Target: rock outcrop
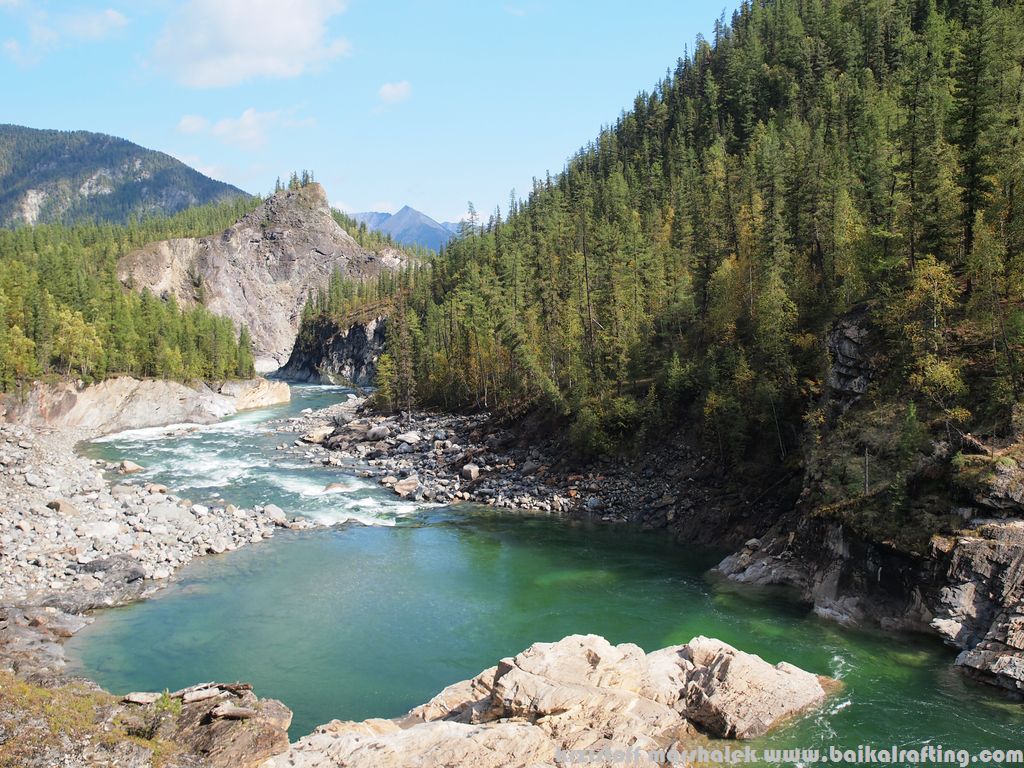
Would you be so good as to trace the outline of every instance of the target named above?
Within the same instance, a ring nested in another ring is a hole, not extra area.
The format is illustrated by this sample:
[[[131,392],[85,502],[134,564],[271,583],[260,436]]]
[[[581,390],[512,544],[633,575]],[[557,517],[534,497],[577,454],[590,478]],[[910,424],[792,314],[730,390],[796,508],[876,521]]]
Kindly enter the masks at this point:
[[[274,376],[293,381],[319,383],[347,383],[359,386],[372,385],[375,381],[378,360],[384,349],[387,319],[381,315],[362,322],[356,322],[346,328],[338,325],[334,320],[324,317],[316,319],[310,326],[307,333],[298,338],[288,361]]]
[[[866,324],[866,318],[862,315],[852,315],[837,322],[828,334],[828,349],[832,364],[828,372],[827,383],[838,399],[848,402],[866,392],[872,377],[872,370],[867,351],[869,334]]]
[[[178,423],[210,423],[242,410],[265,407],[291,400],[288,384],[260,379],[223,382],[212,386],[199,382],[189,384],[165,380],[140,380],[122,375],[84,388],[69,382],[54,384],[36,383],[23,400],[11,394],[0,399],[0,420],[36,427],[42,426],[80,428],[94,435],[132,429]]]
[[[962,650],[955,663],[974,677],[1024,695],[1024,521],[1012,521],[990,521],[979,524],[972,535],[961,535],[950,544],[947,540],[936,540],[937,558],[948,553],[948,565],[943,576],[944,585],[939,593],[935,619],[930,623],[947,642]]]
[[[646,654],[633,644],[612,645],[602,637],[574,635],[555,643],[539,643],[468,680],[449,687],[399,720],[333,721],[293,745],[288,752],[264,762],[264,768],[304,768],[448,765],[507,768],[571,763],[571,755],[598,755],[604,750],[631,750],[637,765],[662,763],[665,749],[682,750],[705,735],[718,738],[754,738],[822,702],[827,694],[821,678],[786,664],[773,665],[718,641],[699,637],[686,644]]]
[[[122,258],[118,273],[122,281],[139,289],[147,287],[159,296],[174,296],[180,305],[190,306],[201,303],[213,312],[230,318],[238,325],[250,328],[259,371],[273,371],[287,360],[292,350],[301,319],[301,312],[309,292],[324,288],[334,270],[355,279],[369,278],[401,266],[400,252],[389,248],[376,253],[364,249],[333,219],[323,187],[314,183],[300,189],[280,191],[225,232],[213,237],[177,239],[151,244]]]
[[[149,738],[160,737],[202,760],[202,765],[212,768],[255,768],[268,758],[289,748],[288,730],[293,714],[282,702],[272,699],[258,699],[248,684],[228,684],[206,683],[165,695],[149,693],[135,693],[124,696],[122,720],[130,729],[145,733]]]
[[[761,586],[780,585],[796,588],[819,616],[848,625],[878,625],[890,631],[935,632],[950,645],[961,650],[955,663],[975,679],[1024,694],[1024,520],[976,520],[974,529],[951,536],[934,536],[928,557],[914,557],[881,544],[865,541],[834,522],[807,519],[791,534],[774,533],[753,541],[723,560],[715,569],[736,582]]]

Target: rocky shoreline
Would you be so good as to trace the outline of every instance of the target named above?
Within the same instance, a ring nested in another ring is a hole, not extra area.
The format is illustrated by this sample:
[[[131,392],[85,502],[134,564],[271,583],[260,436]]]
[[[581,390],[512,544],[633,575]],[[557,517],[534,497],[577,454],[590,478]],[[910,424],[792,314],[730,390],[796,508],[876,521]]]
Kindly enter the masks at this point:
[[[714,459],[681,441],[664,444],[656,456],[623,461],[605,461],[579,470],[552,441],[524,440],[522,435],[494,423],[487,414],[461,415],[422,411],[385,417],[367,408],[362,397],[288,420],[290,426],[302,435],[295,445],[280,448],[298,451],[311,460],[334,465],[358,464],[371,467],[379,482],[403,498],[430,503],[474,502],[500,508],[592,517],[607,522],[629,522],[651,529],[667,529],[677,540],[732,548],[763,531],[778,502],[772,497],[749,500],[718,477]]]
[[[197,504],[168,492],[165,486],[134,481],[133,475],[143,468],[129,461],[116,464],[87,459],[69,448],[93,435],[73,428],[30,428],[0,423],[0,496],[4,501],[0,511],[0,604],[52,605],[75,614],[97,607],[119,605],[148,595],[177,570],[199,555],[223,553],[271,537],[277,528],[305,528],[313,525],[302,518],[292,519],[274,505],[243,510],[232,505],[212,506]]]
[[[378,768],[414,768],[425,765],[500,768],[560,766],[584,763],[593,765],[678,766],[723,760],[690,758],[688,751],[717,746],[711,739],[752,739],[820,705],[840,684],[784,663],[773,665],[716,640],[698,636],[686,644],[646,653],[633,643],[614,646],[598,635],[573,635],[554,643],[538,643],[465,681],[451,685],[429,701],[396,720],[374,719],[358,722],[331,721],[264,764],[263,768]]]
[[[629,691],[591,691],[573,706],[595,706],[566,730],[539,732],[533,724],[541,714],[506,708],[499,679],[516,665],[506,660],[472,680],[452,686],[402,720],[328,724],[291,746],[286,737],[291,714],[282,703],[258,699],[245,684],[209,684],[168,694],[138,693],[114,701],[89,681],[67,681],[62,641],[86,625],[85,610],[143,599],[158,590],[177,569],[195,557],[230,550],[265,539],[279,529],[313,527],[271,505],[250,510],[194,504],[153,483],[135,482],[132,462],[112,465],[82,457],[72,447],[97,433],[81,427],[0,424],[0,522],[0,674],[13,674],[56,693],[80,685],[95,702],[94,721],[113,733],[153,737],[114,764],[142,768],[169,748],[177,757],[163,765],[260,766],[318,768],[342,756],[353,765],[372,765],[380,753],[448,754],[455,760],[483,760],[484,753],[519,756],[511,764],[559,764],[552,755],[602,741],[593,729],[608,724]],[[269,424],[296,437],[278,448],[319,464],[356,468],[405,499],[431,503],[469,502],[665,528],[681,540],[726,544],[738,550],[719,569],[736,580],[807,587],[807,571],[767,540],[738,538],[761,535],[776,499],[747,499],[713,472],[714,461],[682,441],[663,446],[658,455],[577,472],[547,444],[530,444],[483,416],[416,413],[391,418],[368,411],[363,398],[356,398]],[[1010,672],[997,683],[1012,688],[1018,615],[1004,611],[994,620],[1003,634],[986,636],[985,617],[956,614],[957,591],[946,592],[950,609],[934,628],[950,638],[978,634],[960,661],[984,677],[986,665]],[[695,692],[670,701],[680,735],[742,738],[740,729],[710,730],[691,709],[702,694]],[[975,579],[988,550],[977,546],[976,556],[955,558],[960,579]],[[59,757],[68,765],[93,765],[95,754],[66,743]],[[563,643],[584,643],[587,660],[610,658],[603,639],[567,639]],[[6,722],[17,722],[22,710],[7,707],[0,696],[0,747]],[[628,744],[650,735],[649,722],[622,732]],[[56,752],[44,750],[23,765],[51,765]],[[567,682],[560,672],[540,688],[547,696]],[[989,576],[1011,586],[1010,575],[998,563]],[[120,748],[116,739],[101,750],[106,761]],[[644,695],[630,706],[654,706]],[[917,623],[934,616],[923,610]],[[685,655],[679,648],[659,653]],[[567,670],[577,669],[569,654]]]
[[[223,766],[248,766],[286,747],[291,712],[277,702],[258,700],[245,685],[218,687],[218,697],[236,700],[245,717],[228,708],[223,717],[196,712],[196,694],[185,692],[143,702],[118,702],[89,681],[67,679],[63,641],[88,624],[87,610],[126,604],[150,596],[166,585],[175,571],[196,557],[225,552],[272,537],[276,530],[315,527],[308,519],[290,517],[273,505],[248,509],[198,504],[170,493],[165,486],[135,480],[142,467],[130,461],[113,464],[84,457],[74,447],[114,429],[153,426],[153,420],[211,422],[240,409],[259,408],[289,399],[287,385],[262,381],[225,383],[217,388],[125,379],[83,389],[67,385],[37,388],[23,401],[5,404],[5,413],[24,422],[0,423],[0,675],[15,676],[0,682],[0,722],[0,756],[20,766],[87,765],[150,766],[157,755],[177,755],[168,765],[206,765],[217,754]],[[71,726],[60,717],[60,727],[78,727],[81,740],[48,732],[50,709],[35,713],[34,706],[48,699],[82,709]]]
[[[838,523],[813,517],[795,525],[785,512],[793,503],[784,477],[776,486],[777,495],[740,488],[721,475],[714,460],[678,435],[637,459],[598,463],[583,470],[560,457],[556,444],[525,441],[521,433],[496,425],[485,415],[458,415],[422,412],[383,417],[356,400],[291,420],[303,433],[295,448],[312,461],[341,465],[359,462],[370,466],[380,483],[404,499],[439,503],[476,502],[500,508],[528,510],[634,524],[666,531],[679,541],[721,548],[725,557],[715,571],[738,584],[792,588],[820,617],[848,625],[877,626],[886,631],[927,633],[958,650],[954,663],[973,677],[1020,695],[1024,694],[1024,525],[1020,520],[981,520],[972,531],[934,539],[930,558],[914,558],[886,546],[859,540]]]
[[[118,605],[143,597],[196,556],[226,552],[271,537],[276,529],[311,526],[305,519],[291,518],[274,505],[246,510],[230,505],[208,506],[180,498],[161,485],[136,481],[133,476],[144,468],[130,461],[113,464],[84,457],[74,447],[107,431],[101,427],[80,426],[74,416],[79,403],[47,424],[0,423],[0,605],[50,605],[75,614],[100,606]],[[130,396],[122,385],[113,401],[100,406],[97,401],[109,396],[110,387],[101,384],[99,394],[87,391],[77,397],[97,409],[90,419],[97,424],[125,426],[127,397],[134,404],[146,396],[158,399],[166,395],[164,382],[149,388],[131,379]],[[263,381],[247,386],[233,385],[232,395],[218,395],[217,410],[196,412],[193,402],[172,410],[207,421],[219,418],[224,406],[250,408],[268,404]],[[150,425],[150,419],[138,419],[127,424],[128,429]]]

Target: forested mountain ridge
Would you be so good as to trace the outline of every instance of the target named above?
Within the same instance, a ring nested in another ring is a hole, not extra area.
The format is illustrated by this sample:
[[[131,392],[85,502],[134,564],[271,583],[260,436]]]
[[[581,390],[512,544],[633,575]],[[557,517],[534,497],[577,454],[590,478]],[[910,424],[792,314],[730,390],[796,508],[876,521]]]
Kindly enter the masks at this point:
[[[167,301],[148,290],[134,292],[124,289],[117,277],[117,261],[124,254],[148,242],[174,236],[183,237],[221,230],[260,203],[257,198],[240,198],[231,202],[189,209],[170,218],[158,217],[124,226],[110,224],[46,225],[0,230],[0,391],[8,391],[45,377],[73,377],[93,382],[118,373],[147,377],[211,380],[253,375],[252,347],[248,331],[200,306],[185,310],[171,296]]]
[[[506,414],[547,413],[583,454],[595,455],[635,445],[674,426],[699,436],[724,466],[773,466],[809,480],[803,499],[813,508],[830,510],[874,536],[921,548],[932,530],[952,524],[950,493],[960,503],[986,497],[997,452],[981,457],[971,440],[1014,441],[1024,342],[1021,126],[1024,79],[1024,4],[1016,0],[760,0],[746,3],[648,93],[572,160],[560,175],[537,181],[529,197],[451,244],[412,288],[398,294],[385,386],[399,406],[418,400],[451,408],[484,407]],[[844,392],[842,350],[856,354],[853,390]]]
[[[0,125],[0,225],[7,226],[26,224],[96,222],[128,223],[128,219],[161,214],[172,215],[192,206],[221,202],[247,196],[240,189],[207,177],[166,154],[144,148],[120,138],[86,131],[40,130],[13,125]]]

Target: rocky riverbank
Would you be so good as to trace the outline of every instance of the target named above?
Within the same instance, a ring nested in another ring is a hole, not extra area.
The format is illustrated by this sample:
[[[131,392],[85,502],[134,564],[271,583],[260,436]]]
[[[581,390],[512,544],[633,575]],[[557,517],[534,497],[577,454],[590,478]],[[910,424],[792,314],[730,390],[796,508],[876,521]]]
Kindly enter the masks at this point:
[[[632,460],[601,461],[581,469],[552,441],[539,441],[494,423],[487,415],[454,415],[426,411],[386,417],[366,408],[361,397],[291,419],[289,426],[302,434],[298,445],[280,447],[328,464],[359,464],[371,467],[380,482],[401,497],[424,502],[449,503],[468,501],[502,508],[594,517],[609,522],[631,522],[647,528],[665,528],[678,540],[731,549],[764,532],[776,515],[779,498],[770,494],[748,495],[719,474],[715,460],[678,437],[650,453]]]
[[[763,485],[740,487],[720,472],[716,461],[677,435],[638,458],[593,464],[585,469],[561,456],[557,443],[524,441],[522,433],[496,425],[484,415],[456,415],[422,412],[386,417],[366,409],[359,398],[342,405],[296,418],[291,425],[303,433],[296,446],[281,446],[324,464],[368,464],[381,483],[403,498],[436,503],[476,502],[501,507],[598,518],[665,530],[678,539],[734,551],[716,569],[722,576],[745,584],[793,588],[821,617],[850,625],[875,625],[889,631],[930,633],[960,651],[955,663],[977,679],[1024,694],[1024,529],[1018,520],[979,520],[975,528],[955,536],[935,538],[929,558],[913,557],[886,545],[863,541],[834,521],[793,514],[794,478],[778,478]]]
[[[172,766],[251,766],[286,747],[290,712],[279,703],[259,701],[244,685],[219,687],[211,694],[184,693],[122,704],[87,681],[67,681],[62,641],[86,625],[90,609],[124,604],[153,594],[181,567],[197,556],[230,551],[269,538],[277,529],[313,527],[307,520],[291,518],[273,504],[252,509],[195,504],[155,484],[136,480],[141,467],[129,460],[116,465],[89,459],[75,452],[75,445],[112,429],[140,428],[167,421],[212,421],[241,409],[262,407],[289,399],[288,385],[259,380],[210,386],[119,379],[83,389],[69,385],[38,386],[22,401],[5,401],[4,416],[24,421],[0,424],[0,671],[11,678],[0,681],[0,764],[23,767],[63,765]],[[197,711],[196,703],[215,699],[226,707],[219,716]]]
[[[143,468],[129,461],[116,466],[84,458],[73,447],[112,429],[150,427],[154,422],[211,421],[242,408],[260,407],[289,399],[287,385],[262,381],[225,383],[216,391],[204,385],[189,387],[171,382],[145,382],[122,377],[80,390],[69,385],[40,386],[21,404],[9,404],[7,416],[21,416],[19,423],[0,423],[0,597],[0,605],[58,605],[71,612],[124,603],[144,595],[197,555],[225,552],[271,536],[276,528],[309,525],[303,520],[294,520],[272,505],[251,510],[196,504],[168,492],[163,486],[135,481],[132,476]]]
[[[280,527],[308,527],[305,520],[293,520],[274,505],[252,509],[195,504],[171,493],[163,486],[135,481],[132,476],[141,468],[131,462],[114,465],[85,458],[72,450],[76,443],[93,435],[82,429],[28,427],[0,424],[0,529],[0,604],[59,606],[72,613],[100,606],[118,605],[145,596],[196,556],[233,550],[269,537]]]
[[[239,380],[212,383],[200,382],[185,383],[165,380],[140,380],[125,375],[87,386],[70,382],[50,384],[38,383],[21,396],[13,394],[0,397],[0,420],[29,427],[63,427],[81,430],[83,434],[93,436],[125,430],[179,423],[210,423],[231,415],[238,411],[265,407],[290,401],[290,389],[286,383],[263,379]]]
[[[717,640],[699,637],[686,644],[648,653],[633,644],[610,645],[603,637],[574,635],[555,643],[539,643],[468,680],[449,686],[430,701],[396,720],[332,721],[264,764],[264,768],[367,768],[436,765],[487,768],[570,765],[689,765],[699,762],[726,762],[713,758],[703,761],[688,757],[688,750],[717,747],[710,739],[751,739],[822,703],[837,683],[783,663],[774,666]]]

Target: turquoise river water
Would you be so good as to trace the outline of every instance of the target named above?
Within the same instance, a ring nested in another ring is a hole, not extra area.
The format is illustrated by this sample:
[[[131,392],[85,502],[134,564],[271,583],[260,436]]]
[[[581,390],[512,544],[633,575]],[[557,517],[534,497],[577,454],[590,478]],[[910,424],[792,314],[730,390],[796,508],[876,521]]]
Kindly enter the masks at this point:
[[[89,453],[111,459],[130,458],[147,467],[146,476],[196,500],[221,497],[242,505],[273,501],[285,509],[339,525],[311,532],[279,534],[271,541],[193,563],[155,600],[98,613],[95,622],[67,643],[76,669],[113,691],[174,689],[209,680],[247,680],[263,695],[280,699],[294,710],[293,739],[327,720],[398,716],[453,682],[464,679],[537,641],[553,641],[571,633],[596,633],[651,650],[702,635],[714,636],[774,662],[785,660],[812,671],[842,679],[845,687],[820,710],[763,739],[757,746],[795,747],[940,745],[969,750],[1024,748],[1024,707],[994,690],[968,681],[950,665],[954,652],[931,640],[852,631],[821,620],[783,594],[730,586],[706,576],[717,555],[673,544],[664,534],[494,511],[482,506],[437,507],[403,503],[351,469],[315,467],[274,448],[289,439],[265,422],[336,401],[347,394],[339,388],[294,387],[292,404],[243,415],[188,433],[164,429],[124,433],[90,445]],[[323,488],[338,481],[345,487],[325,494]]]

